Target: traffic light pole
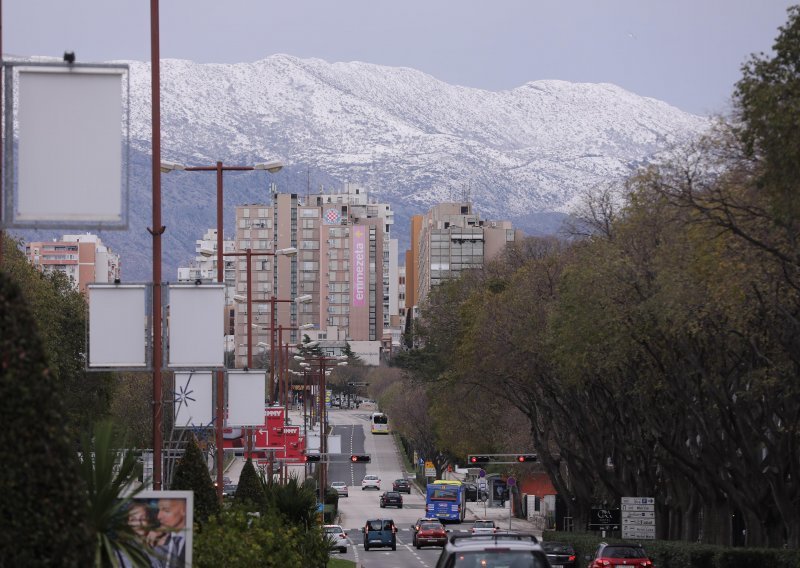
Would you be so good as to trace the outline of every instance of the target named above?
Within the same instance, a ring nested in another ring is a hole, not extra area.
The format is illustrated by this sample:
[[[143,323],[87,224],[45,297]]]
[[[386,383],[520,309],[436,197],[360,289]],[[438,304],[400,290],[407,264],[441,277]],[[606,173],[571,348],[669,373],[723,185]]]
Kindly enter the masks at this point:
[[[534,453],[520,453],[518,454],[472,454],[467,456],[467,463],[470,465],[493,464],[515,464],[534,463],[538,461],[538,456]]]

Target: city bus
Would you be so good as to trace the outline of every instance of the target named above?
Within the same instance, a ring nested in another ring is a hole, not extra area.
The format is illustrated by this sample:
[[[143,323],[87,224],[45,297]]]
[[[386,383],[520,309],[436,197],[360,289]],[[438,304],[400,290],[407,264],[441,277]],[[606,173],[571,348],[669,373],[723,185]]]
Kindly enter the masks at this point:
[[[385,413],[377,412],[371,414],[371,434],[389,434],[389,429],[388,418]]]
[[[432,518],[437,518],[443,522],[454,522],[459,523],[464,521],[466,512],[465,488],[461,481],[445,480],[437,480],[427,485],[426,496],[426,516]]]

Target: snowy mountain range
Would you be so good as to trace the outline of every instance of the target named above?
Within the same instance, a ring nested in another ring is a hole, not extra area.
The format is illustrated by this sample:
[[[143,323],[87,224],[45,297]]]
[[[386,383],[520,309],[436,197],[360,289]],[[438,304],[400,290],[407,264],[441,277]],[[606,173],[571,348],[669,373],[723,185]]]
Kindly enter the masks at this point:
[[[427,211],[435,203],[469,198],[483,219],[510,219],[529,234],[550,233],[581,191],[607,179],[625,177],[673,145],[708,128],[708,118],[689,114],[658,100],[642,97],[610,84],[580,84],[551,80],[530,82],[510,91],[493,92],[447,84],[414,69],[387,67],[356,62],[339,63],[277,55],[249,64],[199,64],[182,60],[161,61],[162,160],[194,165],[211,165],[219,160],[230,165],[244,165],[279,157],[288,167],[272,176],[263,172],[225,173],[225,236],[232,235],[235,204],[269,202],[268,183],[275,182],[277,191],[305,194],[338,190],[348,181],[362,184],[376,201],[390,203],[395,212],[394,236],[400,238],[400,250],[407,248],[409,216]],[[101,238],[122,256],[124,281],[142,281],[150,279],[151,174],[150,63],[126,62],[130,65],[132,181],[131,190],[131,228],[125,232],[104,232]],[[215,221],[215,177],[213,173],[177,172],[162,176],[164,240],[163,278],[174,281],[177,267],[193,258],[194,243]]]

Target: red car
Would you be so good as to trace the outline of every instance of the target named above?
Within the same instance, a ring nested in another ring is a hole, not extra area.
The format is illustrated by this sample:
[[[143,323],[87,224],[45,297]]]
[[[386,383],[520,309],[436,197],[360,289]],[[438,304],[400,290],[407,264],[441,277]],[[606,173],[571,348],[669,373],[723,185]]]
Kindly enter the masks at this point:
[[[618,566],[622,566],[640,568],[653,568],[654,564],[648,557],[645,551],[641,545],[637,543],[618,543],[614,544],[600,543],[588,568],[602,568]]]
[[[421,523],[413,538],[413,543],[416,548],[420,549],[424,546],[437,546],[444,547],[447,542],[447,535],[443,525],[438,521],[428,521]]]

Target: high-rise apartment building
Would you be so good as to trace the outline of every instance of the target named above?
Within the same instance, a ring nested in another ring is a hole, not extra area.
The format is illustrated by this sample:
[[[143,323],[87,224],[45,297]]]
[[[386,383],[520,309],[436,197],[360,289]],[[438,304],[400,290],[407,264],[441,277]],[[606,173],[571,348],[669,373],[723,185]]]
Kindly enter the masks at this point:
[[[98,236],[89,233],[78,235],[64,235],[60,241],[32,242],[26,245],[26,255],[31,263],[44,272],[51,272],[56,271],[65,273],[72,282],[74,287],[84,293],[88,284],[95,283],[110,283],[120,279],[120,256],[104,245]]]
[[[411,223],[411,248],[406,254],[406,308],[410,309],[423,303],[432,287],[447,279],[457,278],[462,271],[483,266],[485,262],[497,256],[509,242],[520,240],[523,236],[522,232],[514,229],[511,221],[484,221],[473,211],[471,202],[440,203],[423,215],[413,217]]]
[[[363,187],[347,183],[343,192],[312,195],[300,200],[296,194],[273,194],[273,205],[248,205],[236,207],[236,247],[239,253],[251,249],[250,288],[253,301],[253,360],[268,352],[270,344],[270,308],[276,306],[276,324],[281,342],[296,344],[306,335],[320,342],[324,351],[336,355],[346,344],[366,362],[377,364],[382,343],[392,335],[386,331],[391,325],[390,310],[397,310],[397,242],[389,237],[394,215],[387,204],[370,203]],[[236,301],[236,361],[241,365],[247,355],[246,302]],[[246,297],[248,283],[245,257],[237,257],[236,276],[236,298]],[[290,247],[298,249],[296,256],[270,255],[259,256],[259,252],[273,253]],[[301,296],[310,296],[310,301],[301,303],[292,301]],[[298,330],[304,324],[314,324],[313,330]]]

